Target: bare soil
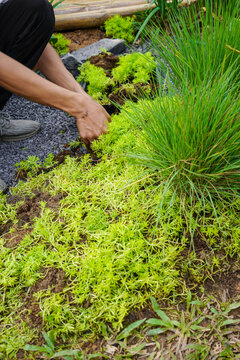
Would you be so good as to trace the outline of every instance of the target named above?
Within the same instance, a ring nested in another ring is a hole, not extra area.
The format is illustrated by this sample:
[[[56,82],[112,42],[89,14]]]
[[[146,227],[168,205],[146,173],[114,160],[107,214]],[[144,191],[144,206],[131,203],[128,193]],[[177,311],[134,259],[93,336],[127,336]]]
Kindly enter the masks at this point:
[[[92,29],[82,29],[69,32],[65,32],[63,33],[66,38],[70,40],[69,52],[75,51],[79,49],[92,44],[106,37],[105,32],[97,28],[95,29],[96,28]]]
[[[97,55],[93,56],[89,59],[90,63],[94,65],[102,68],[105,70],[109,71],[113,69],[117,64],[119,60],[119,57],[112,54],[108,54],[103,52],[99,55]],[[110,74],[108,73],[107,73],[108,75]]]

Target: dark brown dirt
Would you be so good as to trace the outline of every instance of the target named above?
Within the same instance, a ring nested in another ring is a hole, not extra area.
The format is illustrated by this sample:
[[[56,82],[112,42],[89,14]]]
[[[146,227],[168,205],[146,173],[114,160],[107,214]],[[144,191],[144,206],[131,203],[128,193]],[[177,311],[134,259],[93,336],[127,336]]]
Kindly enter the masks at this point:
[[[21,226],[25,225],[27,223],[31,223],[34,218],[40,216],[41,210],[40,202],[42,201],[46,202],[46,206],[52,210],[54,211],[58,211],[59,205],[59,201],[63,198],[63,194],[59,194],[55,196],[51,196],[50,194],[46,193],[39,192],[31,199],[26,200],[24,204],[20,206],[17,210],[18,225]]]
[[[21,230],[16,229],[16,231],[12,233],[8,233],[4,235],[4,240],[6,241],[5,243],[5,247],[9,248],[13,248],[19,245],[22,240],[23,240],[25,236],[31,233],[32,229],[19,229]]]
[[[205,281],[204,287],[207,293],[216,297],[219,301],[226,302],[230,300],[233,301],[240,295],[240,270],[235,270],[237,271],[231,271],[216,275],[213,277],[213,281],[209,279]],[[240,317],[240,307],[239,310],[238,308]]]
[[[6,233],[10,230],[13,224],[12,221],[8,221],[7,223],[3,224],[0,225],[0,236],[1,236]]]
[[[65,272],[61,269],[59,269],[52,267],[54,268],[45,268],[41,269],[42,276],[31,288],[29,295],[31,297],[33,294],[42,290],[46,290],[51,287],[51,292],[53,293],[57,293],[62,291],[66,287],[67,283]]]
[[[23,294],[22,300],[24,304],[21,309],[23,312],[25,308],[28,314],[23,314],[23,320],[27,322],[28,325],[32,328],[38,328],[38,330],[41,330],[43,325],[42,318],[39,314],[40,308],[33,295],[38,292],[43,290],[47,290],[50,288],[52,293],[57,293],[63,291],[67,283],[66,275],[62,269],[50,268],[45,268],[41,270],[42,276],[31,288],[29,293],[27,295]]]
[[[90,63],[94,65],[102,68],[105,70],[112,70],[117,64],[120,58],[112,54],[108,54],[103,52],[99,55],[93,56],[89,59]]]
[[[127,89],[123,86],[119,86],[121,87],[117,90],[117,92],[112,93],[108,96],[110,101],[111,101],[120,105],[124,105],[124,104],[126,100],[130,100],[134,102],[138,102],[137,101],[141,96],[142,95],[141,88],[144,84],[139,84],[141,83],[137,84],[134,84],[134,89],[132,90]]]
[[[69,49],[70,52],[75,51],[79,49],[92,44],[106,37],[105,32],[99,29],[80,29],[82,30],[78,30],[69,32],[64,32],[63,35],[70,40],[70,44]]]

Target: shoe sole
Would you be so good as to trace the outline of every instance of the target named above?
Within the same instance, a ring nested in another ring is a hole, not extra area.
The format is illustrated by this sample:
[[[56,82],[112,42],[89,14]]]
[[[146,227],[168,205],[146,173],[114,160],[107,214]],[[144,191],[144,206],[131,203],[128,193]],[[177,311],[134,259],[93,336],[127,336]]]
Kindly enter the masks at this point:
[[[40,126],[39,128],[30,133],[21,135],[9,136],[0,136],[0,141],[17,141],[24,140],[33,136],[40,130]]]

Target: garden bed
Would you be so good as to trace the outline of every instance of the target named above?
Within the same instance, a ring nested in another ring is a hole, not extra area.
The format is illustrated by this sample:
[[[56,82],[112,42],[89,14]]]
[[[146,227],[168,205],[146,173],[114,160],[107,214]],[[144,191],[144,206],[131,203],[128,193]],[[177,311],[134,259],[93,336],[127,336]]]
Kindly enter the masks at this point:
[[[200,37],[193,41],[191,30],[184,26],[184,16],[180,35],[177,25],[178,56],[172,56],[176,48],[171,36],[153,40],[155,51],[172,65],[171,81],[159,82],[156,94],[149,92],[139,100],[140,91],[128,101],[112,117],[108,132],[93,143],[89,153],[82,152],[81,143],[77,136],[65,141],[62,151],[44,160],[34,158],[22,163],[17,176],[25,180],[11,190],[13,194],[0,197],[0,235],[1,293],[0,356],[7,359],[42,359],[47,358],[72,359],[165,359],[236,359],[240,352],[240,305],[239,301],[240,281],[239,202],[237,170],[239,151],[239,124],[237,116],[240,105],[236,80],[238,75],[231,63],[232,59],[210,41],[205,41],[204,46],[196,47],[203,39],[214,39],[211,32],[221,27],[226,17],[210,26],[202,13]],[[100,65],[102,78],[107,84],[98,100],[106,102],[105,94],[121,84],[114,75],[119,58],[104,52],[88,62],[82,69],[81,77],[90,65]],[[127,78],[127,85],[144,87],[135,73]],[[214,70],[214,83],[207,72],[201,72],[209,58]],[[216,65],[221,57],[228,66],[219,69]],[[217,59],[205,54],[211,54],[212,48],[219,52]],[[168,69],[169,64],[163,61],[159,73]],[[226,26],[219,34],[226,41]],[[197,12],[194,30],[198,29],[199,16]],[[87,86],[91,85],[88,75],[85,80]],[[127,100],[121,93],[120,100]],[[196,48],[199,52],[195,62]],[[176,85],[171,87],[172,79]],[[186,45],[182,40],[186,36]]]

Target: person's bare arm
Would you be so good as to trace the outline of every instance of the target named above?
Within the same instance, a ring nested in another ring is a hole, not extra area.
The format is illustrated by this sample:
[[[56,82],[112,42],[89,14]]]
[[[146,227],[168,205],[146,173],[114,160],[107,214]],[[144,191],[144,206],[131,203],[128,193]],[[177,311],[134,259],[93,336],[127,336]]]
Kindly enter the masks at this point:
[[[76,118],[80,135],[86,143],[90,142],[100,136],[100,134],[107,130],[107,123],[109,120],[109,116],[103,108],[90,97],[82,91],[77,92],[69,90],[43,78],[38,75],[33,71],[24,66],[10,57],[1,52],[0,53],[0,86],[12,92],[35,102],[57,108],[69,113]]]
[[[86,94],[78,82],[74,78],[71,73],[67,70],[62,61],[52,46],[48,43],[37,64],[35,68],[41,72],[47,79],[56,84],[67,89],[72,91]]]

